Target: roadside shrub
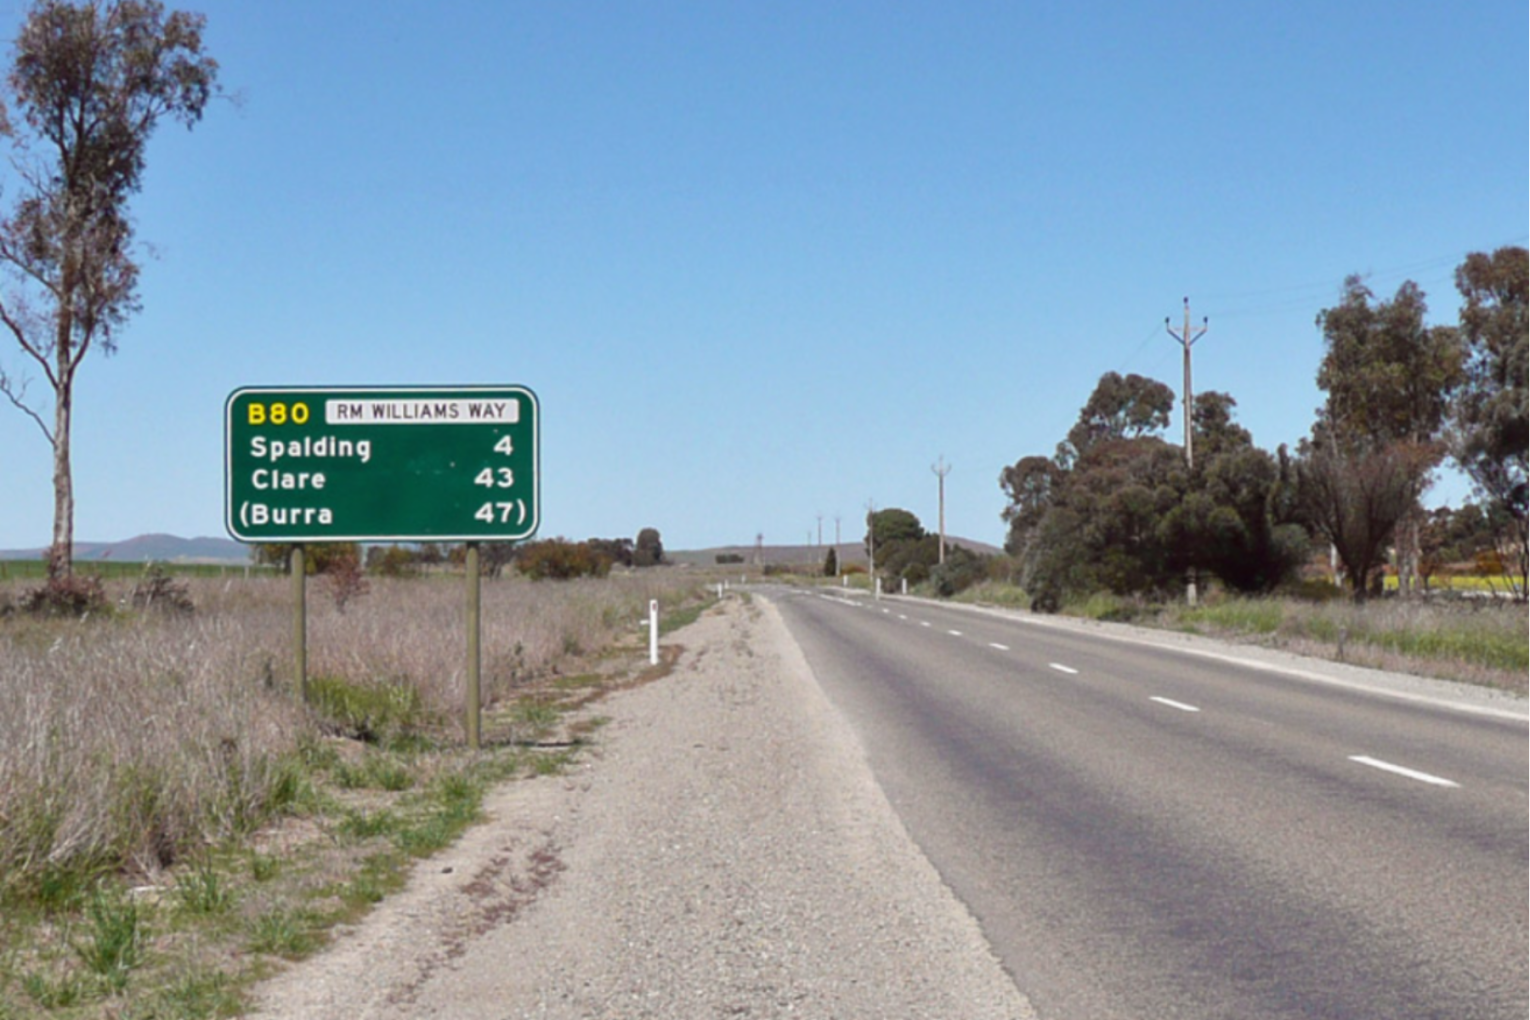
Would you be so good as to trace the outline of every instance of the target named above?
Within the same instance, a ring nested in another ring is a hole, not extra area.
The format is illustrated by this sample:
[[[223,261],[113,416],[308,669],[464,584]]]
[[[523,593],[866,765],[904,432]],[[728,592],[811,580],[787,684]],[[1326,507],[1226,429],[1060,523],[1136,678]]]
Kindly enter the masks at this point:
[[[370,587],[364,576],[359,556],[352,554],[336,557],[330,564],[324,574],[324,584],[338,612],[344,613],[349,603],[367,593]]]
[[[157,564],[151,564],[129,593],[128,602],[134,609],[174,614],[193,612],[195,608],[188,585],[174,580]]]
[[[612,563],[610,559],[595,552],[588,543],[573,543],[561,538],[555,538],[528,544],[521,548],[515,562],[518,570],[533,580],[567,580],[580,577],[603,577],[608,574]]]
[[[1288,583],[1280,589],[1279,593],[1305,602],[1324,603],[1348,597],[1346,591],[1325,578],[1307,578],[1293,583]]]
[[[409,576],[417,573],[417,561],[411,551],[399,545],[373,546],[366,551],[365,564],[368,571],[387,577],[398,577]]]
[[[412,685],[354,683],[335,676],[314,676],[309,681],[309,698],[312,709],[320,718],[325,729],[334,734],[373,743],[423,728],[427,720],[419,690]]]
[[[91,613],[104,611],[108,605],[101,578],[89,575],[68,575],[50,579],[46,584],[27,593],[22,598],[21,607],[24,612],[37,616],[58,616],[83,617]]]
[[[946,562],[932,568],[929,575],[939,597],[949,598],[987,578],[987,559],[959,546],[953,546],[947,550]]]

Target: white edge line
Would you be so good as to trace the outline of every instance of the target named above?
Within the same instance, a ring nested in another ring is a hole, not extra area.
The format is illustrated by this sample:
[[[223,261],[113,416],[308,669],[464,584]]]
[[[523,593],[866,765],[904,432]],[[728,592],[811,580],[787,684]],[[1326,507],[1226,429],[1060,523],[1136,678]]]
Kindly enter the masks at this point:
[[[1361,755],[1350,756],[1348,760],[1371,767],[1433,785],[1451,788],[1459,788],[1459,784],[1451,780],[1365,756]]]
[[[1149,700],[1184,712],[1193,713],[1197,713],[1201,711],[1198,707],[1158,696],[1151,696]]]
[[[1078,670],[1059,663],[1049,663],[1049,667],[1053,669],[1066,674],[1075,675],[1079,672]]]

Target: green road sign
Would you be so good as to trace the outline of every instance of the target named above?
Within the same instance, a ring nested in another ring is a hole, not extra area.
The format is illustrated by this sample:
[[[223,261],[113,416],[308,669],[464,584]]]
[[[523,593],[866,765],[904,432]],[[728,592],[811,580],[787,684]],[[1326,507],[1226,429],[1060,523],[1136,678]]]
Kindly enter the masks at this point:
[[[519,385],[448,388],[240,388],[227,397],[225,412],[225,458],[226,528],[236,540],[252,542],[519,540],[531,536],[538,527],[539,456],[538,403],[535,394]]]

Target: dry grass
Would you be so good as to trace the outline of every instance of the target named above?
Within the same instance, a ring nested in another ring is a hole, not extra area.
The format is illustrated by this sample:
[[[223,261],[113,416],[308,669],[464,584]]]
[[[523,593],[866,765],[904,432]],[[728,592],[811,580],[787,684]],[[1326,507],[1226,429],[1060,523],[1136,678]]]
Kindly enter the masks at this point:
[[[1248,598],[1212,593],[1194,608],[1180,603],[1159,603],[1101,595],[1063,607],[1067,614],[1204,634],[1287,649],[1297,653],[1365,666],[1497,688],[1525,697],[1530,666],[1530,620],[1524,604],[1498,599],[1374,599],[1360,605],[1340,598],[1321,602],[1282,597]]]
[[[1499,688],[1525,696],[1530,665],[1530,620],[1524,604],[1492,599],[1380,599],[1358,605],[1345,599],[1316,604],[1290,599],[1222,599],[1194,608],[1174,606],[1165,613],[1160,625],[1186,630],[1257,639],[1292,651],[1374,667]]]
[[[311,705],[301,705],[292,688],[290,581],[279,578],[192,579],[193,614],[175,615],[122,609],[84,621],[0,615],[0,1020],[60,1015],[169,1018],[237,1015],[246,985],[274,959],[301,956],[321,946],[331,925],[353,919],[402,882],[410,861],[449,844],[474,819],[486,788],[502,779],[560,769],[601,721],[568,715],[603,692],[659,674],[638,664],[649,599],[657,597],[677,626],[702,592],[699,578],[676,571],[645,571],[601,581],[542,583],[508,579],[483,583],[481,627],[486,751],[474,754],[461,746],[466,621],[463,579],[371,580],[369,592],[340,611],[318,583],[308,587]],[[0,606],[15,601],[28,582],[0,584]]]
[[[199,845],[245,831],[296,794],[285,761],[314,730],[315,719],[292,696],[290,588],[284,579],[191,580],[195,612],[184,617],[120,611],[106,619],[35,620],[16,614],[0,620],[0,891],[43,892],[49,872],[130,868],[149,873]],[[460,733],[466,651],[465,597],[460,579],[373,580],[370,592],[342,613],[312,584],[309,595],[309,667],[311,676],[338,678],[351,685],[397,686],[415,692],[423,720],[434,720],[447,741]],[[602,649],[617,636],[636,629],[652,596],[671,601],[685,581],[668,572],[654,571],[603,581],[534,584],[509,580],[484,583],[481,630],[485,708],[559,669],[570,657]]]

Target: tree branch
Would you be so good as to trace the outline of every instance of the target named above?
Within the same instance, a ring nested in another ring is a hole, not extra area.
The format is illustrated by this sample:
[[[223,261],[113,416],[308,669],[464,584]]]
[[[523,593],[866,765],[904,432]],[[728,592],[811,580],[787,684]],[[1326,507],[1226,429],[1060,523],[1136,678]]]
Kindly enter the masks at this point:
[[[28,383],[22,382],[18,388],[13,379],[0,368],[0,392],[17,408],[29,417],[41,430],[51,447],[54,443],[54,436],[52,432],[38,413],[24,402],[24,395]]]

